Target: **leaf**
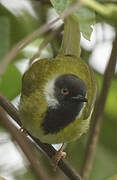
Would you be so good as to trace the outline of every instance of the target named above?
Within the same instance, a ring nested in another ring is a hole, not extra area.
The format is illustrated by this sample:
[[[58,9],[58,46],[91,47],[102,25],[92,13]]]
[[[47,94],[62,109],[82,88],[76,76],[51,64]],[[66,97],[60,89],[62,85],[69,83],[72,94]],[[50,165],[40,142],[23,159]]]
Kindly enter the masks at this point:
[[[94,11],[92,11],[86,7],[78,7],[78,10],[75,12],[74,12],[72,16],[73,16],[74,20],[79,22],[80,26],[80,29],[83,35],[86,39],[90,40],[90,38],[92,31],[91,25],[95,24],[95,15]],[[70,7],[70,5],[74,2],[76,1],[70,0],[51,0],[51,2],[53,6],[56,10],[58,14],[61,14],[66,8]]]
[[[80,7],[82,8],[78,8],[78,9],[74,14],[74,16],[75,20],[79,22],[80,24],[80,29],[84,37],[88,40],[90,40],[90,37],[93,30],[91,26],[92,25],[94,25],[96,23],[95,18],[95,13],[87,8],[85,7]]]
[[[21,90],[21,75],[19,71],[14,64],[10,64],[5,72],[0,78],[0,93],[1,93],[5,96],[10,100],[11,100],[17,96],[19,94]]]
[[[71,0],[50,0],[53,6],[56,10],[58,14],[62,13],[66,8],[68,8],[71,3],[73,3],[73,1]]]
[[[0,19],[0,60],[8,53],[10,42],[9,35],[10,37],[10,28],[9,19],[7,17],[3,16],[1,16]]]

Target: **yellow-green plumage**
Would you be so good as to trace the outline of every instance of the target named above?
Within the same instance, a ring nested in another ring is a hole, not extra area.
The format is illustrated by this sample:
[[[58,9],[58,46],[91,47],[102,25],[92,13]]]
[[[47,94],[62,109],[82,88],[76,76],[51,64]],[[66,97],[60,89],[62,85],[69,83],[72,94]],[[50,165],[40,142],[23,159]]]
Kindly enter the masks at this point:
[[[45,59],[40,60],[34,63],[25,73],[23,77],[21,97],[19,108],[19,113],[24,126],[24,127],[30,131],[32,135],[37,137],[43,142],[49,143],[51,144],[72,141],[80,137],[87,129],[89,125],[89,122],[90,118],[93,108],[95,100],[96,94],[96,82],[93,73],[89,67],[84,61],[79,58],[66,56],[59,56],[54,59],[51,60]],[[88,103],[83,104],[85,106],[80,116],[75,119],[74,121],[69,124],[63,129],[61,129],[58,133],[50,134],[45,135],[41,125],[42,122],[48,106],[48,102],[46,100],[44,92],[46,84],[58,75],[62,75],[63,74],[73,74],[77,76],[82,79],[85,83],[87,88],[87,92],[86,96],[88,99]]]

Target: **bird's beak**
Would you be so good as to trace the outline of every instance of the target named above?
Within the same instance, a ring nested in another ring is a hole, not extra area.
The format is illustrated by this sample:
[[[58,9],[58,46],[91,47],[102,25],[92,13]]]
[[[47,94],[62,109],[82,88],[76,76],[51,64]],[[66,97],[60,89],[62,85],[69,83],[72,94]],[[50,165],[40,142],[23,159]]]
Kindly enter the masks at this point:
[[[88,99],[85,97],[81,95],[77,95],[79,96],[72,97],[72,99],[77,100],[79,102],[88,102]]]

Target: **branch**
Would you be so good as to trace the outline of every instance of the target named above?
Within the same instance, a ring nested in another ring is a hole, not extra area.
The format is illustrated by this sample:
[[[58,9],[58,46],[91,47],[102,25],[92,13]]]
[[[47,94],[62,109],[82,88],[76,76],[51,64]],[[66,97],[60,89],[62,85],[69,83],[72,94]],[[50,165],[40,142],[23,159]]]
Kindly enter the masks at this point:
[[[116,29],[116,34],[115,38],[113,42],[113,45],[110,57],[109,62],[107,66],[106,70],[104,74],[104,78],[101,92],[100,96],[94,110],[92,123],[91,125],[89,137],[86,150],[85,157],[82,169],[82,173],[83,180],[86,180],[88,177],[90,173],[92,166],[95,152],[98,141],[100,130],[100,129],[104,114],[104,109],[107,97],[112,80],[115,70],[117,54],[117,31]]]
[[[46,32],[51,29],[53,25],[57,23],[59,20],[63,19],[63,20],[74,12],[79,7],[82,5],[81,2],[77,1],[77,2],[73,4],[69,7],[63,11],[63,12],[59,17],[47,24],[44,24],[44,25],[40,27],[32,33],[16,44],[10,51],[6,57],[5,55],[5,58],[1,61],[0,66],[0,74],[3,74],[5,70],[8,65],[16,56],[21,49],[22,49],[28,44],[34,40],[40,35]]]
[[[29,63],[32,64],[35,59],[39,58],[40,55],[42,50],[43,50],[48,44],[49,43],[57,36],[57,34],[61,32],[63,28],[62,24],[60,27],[50,33],[43,41],[40,45],[40,46],[37,53],[31,58]]]
[[[18,111],[4,96],[0,94],[0,104],[6,111],[14,120],[19,126],[22,126],[22,124],[18,115]],[[75,170],[65,161],[64,161],[61,159],[58,164],[58,166],[70,180],[81,180],[81,178],[79,174],[75,172]],[[53,146],[49,144],[43,143],[38,139],[34,137],[26,130],[30,138],[29,139],[29,140],[33,140],[33,141],[39,149],[41,148],[48,156],[48,157],[52,158],[55,155],[56,151],[53,147]]]
[[[54,24],[60,20],[60,18],[56,18],[56,19],[49,23],[50,24],[45,24],[26,37],[22,40],[17,43],[10,51],[1,62],[0,65],[0,74],[3,74],[6,68],[11,61],[17,56],[18,52],[22,49],[28,44],[35,39],[40,35],[48,31],[52,26]]]
[[[10,132],[15,140],[19,145],[29,161],[37,177],[41,180],[46,180],[44,179],[50,180],[50,179],[44,170],[45,169],[42,169],[40,162],[38,157],[39,157],[36,151],[36,149],[34,149],[34,147],[32,143],[33,142],[30,142],[28,138],[27,139],[25,135],[24,137],[24,134],[19,131],[19,130],[14,126],[15,125],[10,122],[4,110],[0,107],[0,120],[2,120],[3,124],[4,124],[8,131],[9,132]]]

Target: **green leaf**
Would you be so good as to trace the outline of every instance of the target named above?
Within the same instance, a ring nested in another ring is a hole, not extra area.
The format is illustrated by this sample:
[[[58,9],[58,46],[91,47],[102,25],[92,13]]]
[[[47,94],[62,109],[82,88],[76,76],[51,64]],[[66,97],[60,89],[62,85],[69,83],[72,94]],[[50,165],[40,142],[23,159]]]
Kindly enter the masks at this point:
[[[0,92],[10,100],[12,100],[14,98],[20,93],[21,89],[21,74],[14,64],[10,64],[5,72],[0,78]]]
[[[0,19],[0,60],[8,53],[10,42],[9,36],[10,34],[10,26],[8,18],[4,16],[1,16]]]
[[[82,8],[78,8],[78,9],[74,14],[74,16],[75,20],[79,22],[80,24],[80,29],[83,35],[86,39],[90,40],[90,37],[93,30],[91,26],[92,25],[94,25],[96,23],[95,18],[95,13],[87,8],[85,7],[80,7]]]
[[[68,8],[71,3],[73,3],[73,1],[71,0],[50,0],[53,6],[56,10],[58,14],[62,13],[66,8]]]
[[[90,40],[90,38],[92,31],[91,25],[95,24],[95,15],[94,11],[92,11],[86,7],[78,7],[78,10],[75,12],[74,12],[72,16],[73,16],[74,20],[79,22],[80,28],[81,31],[83,35],[86,39]],[[74,2],[76,1],[70,0],[51,0],[51,2],[53,6],[56,10],[58,14],[61,14],[66,8],[70,7],[70,5]]]

